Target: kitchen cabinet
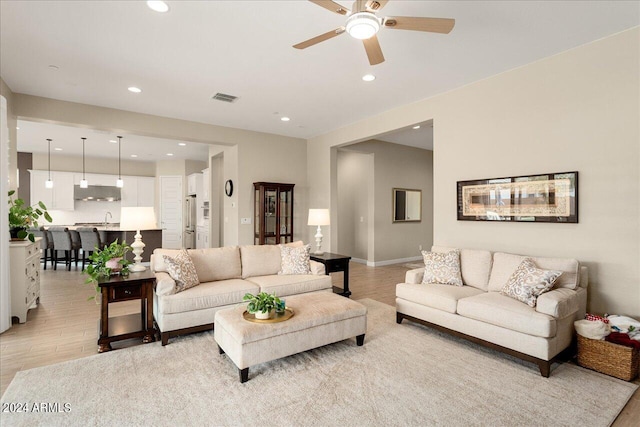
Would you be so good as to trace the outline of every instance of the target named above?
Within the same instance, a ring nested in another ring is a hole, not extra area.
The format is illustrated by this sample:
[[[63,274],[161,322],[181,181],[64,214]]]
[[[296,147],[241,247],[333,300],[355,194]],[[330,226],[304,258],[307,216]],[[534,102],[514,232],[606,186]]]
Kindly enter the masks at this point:
[[[123,186],[121,189],[121,207],[137,207],[139,194],[138,189],[138,177],[124,176],[122,178],[123,182]]]
[[[49,175],[49,171],[30,170],[31,195],[30,196],[32,205],[40,201],[44,203],[49,210],[74,210],[74,173],[70,172],[52,171],[51,178],[54,184],[52,189],[45,188],[45,183]]]
[[[199,173],[196,173],[188,175],[187,180],[187,195],[196,195],[197,193],[197,185],[198,177],[203,175]]]
[[[262,182],[256,182],[254,185],[254,198],[255,202],[254,209],[254,245],[289,243],[293,241],[293,189],[295,184],[289,184]]]
[[[144,207],[155,206],[155,177],[137,177],[137,194],[138,202],[137,206]]]
[[[196,229],[196,248],[198,249],[209,248],[209,236],[208,227],[206,226],[197,226]]]
[[[202,170],[203,186],[202,192],[203,194],[203,202],[209,202],[210,200],[210,170],[209,168]]]
[[[36,238],[35,242],[26,241],[12,242],[9,244],[10,250],[10,272],[11,294],[11,315],[17,317],[20,323],[25,323],[27,320],[27,313],[30,308],[34,308],[38,304],[40,296],[40,252],[41,238]]]

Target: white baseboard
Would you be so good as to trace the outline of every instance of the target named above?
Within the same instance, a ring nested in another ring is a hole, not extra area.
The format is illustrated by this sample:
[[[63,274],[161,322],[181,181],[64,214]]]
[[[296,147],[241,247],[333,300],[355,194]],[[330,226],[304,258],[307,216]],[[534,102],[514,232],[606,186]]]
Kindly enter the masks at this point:
[[[390,265],[423,260],[423,258],[421,255],[419,256],[397,259],[381,261],[373,262],[375,261],[369,261],[361,259],[356,259],[352,258],[352,261],[360,263],[365,264],[369,267],[374,267]]]
[[[351,258],[351,261],[362,264],[366,264],[365,265],[368,263],[367,260],[363,259],[355,258]]]

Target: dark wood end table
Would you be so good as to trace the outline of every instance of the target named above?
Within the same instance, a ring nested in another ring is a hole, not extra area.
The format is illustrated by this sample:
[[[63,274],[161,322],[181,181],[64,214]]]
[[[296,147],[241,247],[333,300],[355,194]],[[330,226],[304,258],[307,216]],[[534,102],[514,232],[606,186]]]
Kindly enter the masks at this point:
[[[322,254],[310,254],[310,259],[325,265],[325,273],[328,275],[333,272],[343,272],[343,288],[333,287],[333,291],[343,296],[348,297],[352,294],[349,288],[349,264],[351,257],[343,255],[326,252]]]
[[[102,298],[100,328],[100,336],[98,342],[98,352],[100,353],[112,350],[111,343],[117,341],[141,337],[143,343],[154,342],[156,332],[153,326],[153,290],[155,282],[155,274],[148,269],[142,272],[132,272],[127,276],[115,276],[99,281],[98,285],[101,289]],[[128,315],[109,318],[109,304],[112,303],[139,299],[141,304],[141,312]]]

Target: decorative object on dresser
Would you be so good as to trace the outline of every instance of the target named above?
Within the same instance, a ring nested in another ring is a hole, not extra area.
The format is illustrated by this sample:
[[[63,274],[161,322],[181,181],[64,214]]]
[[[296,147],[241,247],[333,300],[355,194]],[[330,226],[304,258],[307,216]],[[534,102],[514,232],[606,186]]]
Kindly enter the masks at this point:
[[[323,237],[322,233],[321,226],[326,225],[330,225],[330,213],[328,209],[309,209],[308,218],[308,226],[317,226],[317,230],[315,236],[316,246],[316,250],[313,255],[323,255],[322,246],[322,241]]]
[[[123,277],[129,274],[128,266],[131,262],[125,258],[126,254],[132,248],[124,241],[120,244],[117,239],[109,245],[105,245],[103,249],[94,251],[89,258],[91,262],[86,268],[85,273],[89,276],[84,283],[93,283],[96,287],[96,294],[100,293],[100,281],[118,273]],[[93,296],[88,299],[93,299]]]
[[[36,307],[39,302],[40,294],[40,252],[41,238],[36,238],[34,242],[28,241],[12,242],[9,244],[10,254],[10,272],[11,294],[11,315],[18,318],[19,323],[25,323],[27,320],[27,313],[29,309]]]
[[[351,291],[349,289],[349,263],[351,258],[352,257],[333,253],[325,253],[321,255],[310,254],[310,259],[317,262],[324,264],[326,274],[329,275],[333,272],[343,272],[343,289],[333,286],[333,292],[341,295],[347,297],[351,296]]]
[[[457,181],[457,219],[472,221],[503,221],[569,223],[578,223],[578,171],[573,172],[551,173],[528,176],[522,176],[464,181]]]
[[[120,228],[124,230],[131,229],[136,230],[135,239],[131,246],[134,257],[135,264],[129,268],[132,272],[137,272],[143,271],[147,268],[141,263],[145,245],[142,240],[141,230],[150,229],[156,229],[156,223],[154,209],[153,207],[121,207]]]
[[[29,227],[38,228],[38,221],[42,216],[48,223],[53,221],[44,203],[41,201],[31,206],[27,205],[23,199],[11,197],[15,194],[15,190],[10,190],[8,194],[9,214],[8,212],[9,225],[11,240],[23,240],[27,238],[32,242],[36,241],[33,232],[26,231]]]
[[[98,342],[98,353],[110,351],[112,342],[134,338],[142,338],[143,343],[153,342],[156,331],[153,327],[153,290],[155,282],[155,275],[151,270],[137,273],[132,273],[126,276],[121,275],[117,276],[101,277],[97,283],[97,288],[101,290],[102,295],[100,329],[100,336]],[[135,300],[141,300],[141,312],[115,317],[109,317],[109,304],[124,301]]]
[[[258,245],[288,243],[293,241],[293,209],[294,205],[293,196],[293,191],[295,184],[289,184],[265,182],[254,182],[254,218],[255,222],[254,231],[254,243]]]

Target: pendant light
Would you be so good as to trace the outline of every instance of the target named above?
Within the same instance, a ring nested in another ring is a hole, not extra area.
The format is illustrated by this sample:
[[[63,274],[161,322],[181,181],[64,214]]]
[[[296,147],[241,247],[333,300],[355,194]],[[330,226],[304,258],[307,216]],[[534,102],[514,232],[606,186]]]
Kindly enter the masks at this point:
[[[122,137],[121,136],[117,136],[118,140],[118,146],[119,150],[118,157],[118,180],[116,181],[116,185],[119,189],[123,187],[123,181],[121,178],[121,141]]]
[[[80,188],[88,188],[88,181],[86,180],[85,173],[85,144],[86,138],[82,136],[82,146],[83,152],[82,150],[83,172],[83,176],[81,181],[80,182]]]
[[[53,188],[53,182],[51,178],[51,154],[50,152],[52,139],[47,139],[48,143],[48,178],[46,182],[45,183],[45,187],[49,189]]]

